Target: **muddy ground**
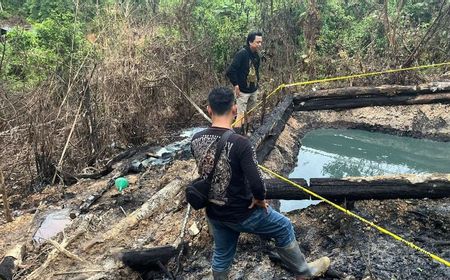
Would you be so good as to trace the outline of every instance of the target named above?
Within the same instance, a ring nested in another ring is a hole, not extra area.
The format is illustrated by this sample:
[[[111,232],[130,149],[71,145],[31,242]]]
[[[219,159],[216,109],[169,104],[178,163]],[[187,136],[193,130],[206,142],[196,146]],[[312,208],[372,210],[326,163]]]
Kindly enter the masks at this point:
[[[141,279],[138,273],[133,272],[117,261],[117,252],[128,249],[148,247],[177,243],[186,211],[183,186],[196,175],[194,160],[178,160],[164,167],[150,168],[146,172],[127,176],[131,184],[124,194],[119,194],[113,187],[86,214],[78,215],[64,232],[57,237],[58,242],[69,239],[78,231],[79,236],[71,241],[66,248],[84,261],[71,259],[61,253],[34,279]],[[386,236],[329,206],[321,204],[286,214],[294,223],[298,240],[308,260],[327,255],[332,259],[332,269],[340,274],[343,279],[450,279],[450,269],[436,262],[390,237]],[[450,137],[450,105],[437,105],[430,105],[366,108],[342,111],[297,112],[292,116],[264,165],[287,175],[293,168],[298,154],[300,138],[306,133],[317,128],[359,128],[448,141]],[[360,201],[355,203],[354,212],[394,232],[445,259],[450,259],[450,199],[429,200],[410,200]],[[27,200],[27,207],[34,210],[15,213],[15,221],[0,226],[0,255],[15,244],[27,244],[27,251],[20,269],[14,279],[24,279],[43,264],[53,247],[46,243],[42,244],[32,243],[30,238],[45,215],[51,210],[64,208],[75,209],[93,193],[104,187],[112,174],[100,180],[84,180],[63,190],[57,186],[47,188],[41,193],[34,195]],[[292,279],[292,275],[270,260],[267,253],[273,245],[257,237],[244,234],[241,238],[230,279]],[[212,243],[202,211],[192,213],[187,223],[185,241],[189,244],[181,257],[177,277],[181,279],[206,279],[210,278],[209,267],[212,250]],[[161,201],[146,217],[140,220],[131,214],[148,201]],[[111,236],[111,229],[118,226],[125,216],[134,217],[132,226],[125,227]],[[177,261],[172,261],[168,266],[171,271],[176,271]],[[163,273],[156,273],[154,279],[168,279]],[[163,198],[162,193],[170,189],[171,196]]]

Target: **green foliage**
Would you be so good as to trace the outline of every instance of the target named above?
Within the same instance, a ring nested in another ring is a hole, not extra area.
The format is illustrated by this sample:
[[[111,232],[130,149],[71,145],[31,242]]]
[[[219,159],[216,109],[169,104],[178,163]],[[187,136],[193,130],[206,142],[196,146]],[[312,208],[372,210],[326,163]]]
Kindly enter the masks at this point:
[[[14,28],[7,36],[7,45],[5,72],[2,72],[5,79],[11,83],[12,87],[16,88],[20,88],[24,87],[29,88],[37,85],[52,75],[58,75],[65,81],[70,71],[80,64],[87,50],[87,46],[79,24],[73,21],[72,15],[62,15],[53,19],[48,18],[41,23],[35,25],[32,30],[26,30],[22,28]]]
[[[17,84],[22,83],[28,86],[35,85],[50,75],[56,74],[65,80],[71,68],[82,59],[87,49],[84,37],[87,33],[99,33],[104,23],[105,18],[111,20],[124,20],[124,17],[117,17],[118,13],[127,14],[127,20],[137,25],[145,21],[155,21],[154,13],[159,12],[155,28],[158,41],[168,46],[189,45],[189,47],[202,44],[205,57],[214,64],[215,71],[221,73],[230,62],[233,55],[245,42],[245,36],[249,31],[257,29],[264,31],[265,41],[271,47],[270,51],[274,58],[288,60],[286,54],[291,54],[291,60],[301,61],[308,48],[304,35],[305,25],[301,22],[307,22],[309,1],[280,0],[269,1],[237,0],[129,0],[125,1],[111,0],[93,0],[79,1],[76,7],[73,0],[2,0],[4,11],[0,16],[6,18],[24,14],[33,24],[32,32],[18,29],[8,35],[7,54],[1,76]],[[318,59],[315,74],[326,75],[333,68],[337,69],[343,58],[350,62],[353,58],[368,59],[375,63],[375,57],[389,58],[398,63],[393,53],[386,52],[390,46],[384,21],[384,12],[383,1],[375,0],[316,0],[317,5],[319,26],[314,55],[309,61]],[[407,1],[389,0],[387,4],[390,24],[395,26],[395,41],[400,49],[395,51],[408,53],[426,32],[435,18],[443,0],[413,0]],[[444,51],[449,48],[445,44],[450,33],[448,29],[438,33],[436,40]],[[442,57],[430,50],[430,54],[422,56],[428,59],[438,60]]]
[[[381,52],[386,46],[387,42],[382,29],[382,23],[379,19],[379,14],[372,10],[359,11],[352,8],[348,9],[337,0],[324,2],[321,8],[322,20],[323,24],[318,43],[318,48],[321,56],[329,56],[334,57],[338,54],[339,50],[345,50],[351,57],[357,53],[364,54],[367,46],[373,42],[375,43],[377,51]],[[354,7],[352,4],[350,7]]]
[[[4,10],[5,15],[9,15],[13,14],[16,15],[21,14],[24,5],[27,0],[1,0],[1,3]]]
[[[213,1],[197,0],[193,15],[195,22],[195,32],[199,40],[205,40],[212,50],[213,60],[216,68],[219,72],[223,71],[226,66],[230,61],[230,56],[237,51],[237,47],[244,46],[246,35],[249,31],[252,24],[250,20],[255,15],[255,5],[250,1],[219,1]]]
[[[69,13],[74,12],[74,2],[71,0],[27,0],[24,6],[25,6],[31,19],[38,21],[44,20],[54,15],[66,14]]]

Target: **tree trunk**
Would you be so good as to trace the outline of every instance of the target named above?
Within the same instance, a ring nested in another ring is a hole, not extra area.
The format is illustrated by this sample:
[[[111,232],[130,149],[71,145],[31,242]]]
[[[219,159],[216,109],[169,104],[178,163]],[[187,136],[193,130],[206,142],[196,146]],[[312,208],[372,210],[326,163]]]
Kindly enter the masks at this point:
[[[415,96],[406,95],[389,97],[387,96],[361,96],[354,98],[332,99],[334,98],[325,99],[311,100],[299,103],[295,105],[295,110],[300,111],[323,110],[329,110],[357,108],[365,107],[380,106],[408,105],[421,104],[444,103],[450,103],[450,92],[445,93],[433,94]]]
[[[450,197],[450,176],[437,176],[429,175],[424,179],[417,175],[411,175],[409,176],[386,177],[384,178],[362,178],[356,179],[346,178],[342,179],[324,178],[311,178],[309,187],[303,179],[294,178],[290,180],[298,184],[327,199],[334,201],[357,200],[380,199],[378,200],[389,199],[437,198]],[[266,197],[269,199],[274,199],[297,200],[315,198],[300,189],[284,182],[274,179],[265,180],[267,190]]]
[[[386,85],[374,87],[354,87],[338,88],[304,92],[296,93],[294,97],[294,102],[299,102],[306,101],[311,99],[328,98],[351,97],[355,97],[363,95],[372,95],[393,96],[403,94],[424,94],[431,93],[450,92],[450,82],[434,82],[430,83],[414,86],[390,85]]]
[[[292,96],[286,96],[282,102],[276,107],[271,111],[270,117],[266,117],[266,121],[253,134],[250,138],[252,144],[256,151],[258,162],[263,162],[264,158],[268,155],[273,148],[279,135],[282,131],[293,110],[292,101],[293,100]]]
[[[302,111],[353,108],[372,106],[399,105],[425,104],[434,103],[450,103],[450,82],[441,82],[439,83],[432,83],[416,86],[401,86],[397,85],[376,87],[355,87],[335,89],[317,91],[297,94],[294,99],[295,110]]]

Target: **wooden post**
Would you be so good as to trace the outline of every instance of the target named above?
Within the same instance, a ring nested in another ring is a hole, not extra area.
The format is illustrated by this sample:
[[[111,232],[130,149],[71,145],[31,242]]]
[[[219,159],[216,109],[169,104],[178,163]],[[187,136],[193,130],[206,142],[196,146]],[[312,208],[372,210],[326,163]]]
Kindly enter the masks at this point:
[[[13,219],[12,218],[9,207],[8,198],[6,190],[5,182],[4,181],[3,173],[0,169],[0,186],[2,194],[3,202],[4,206],[4,210],[7,223],[8,222],[12,222]]]
[[[262,125],[264,121],[264,119],[266,108],[266,103],[267,95],[266,91],[264,91],[262,99],[262,105],[261,116],[260,125]]]
[[[246,110],[244,113],[244,116],[242,126],[243,135],[246,135],[247,133],[248,127],[247,129],[248,119],[248,114]]]

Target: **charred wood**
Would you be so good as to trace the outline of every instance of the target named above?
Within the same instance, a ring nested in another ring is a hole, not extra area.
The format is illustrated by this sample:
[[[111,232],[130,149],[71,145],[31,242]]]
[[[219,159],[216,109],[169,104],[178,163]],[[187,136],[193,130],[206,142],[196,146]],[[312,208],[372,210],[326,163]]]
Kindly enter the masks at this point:
[[[450,103],[450,92],[444,93],[421,95],[413,96],[409,95],[385,96],[357,96],[349,98],[329,98],[313,99],[295,104],[295,110],[300,111],[322,110],[339,109],[347,109],[364,107],[379,106],[411,105],[420,104],[446,103]]]
[[[334,201],[360,200],[375,199],[381,200],[386,199],[400,199],[439,198],[450,197],[450,181],[442,180],[438,179],[415,183],[409,181],[405,179],[356,180],[339,179],[327,178],[311,178],[309,186],[304,179],[289,179],[296,183],[327,199]],[[290,200],[311,199],[310,195],[298,188],[275,179],[265,180],[267,190],[266,197],[269,199],[281,199]]]
[[[273,148],[280,134],[283,130],[286,123],[293,111],[292,100],[293,102],[293,96],[286,96],[265,120],[263,124],[254,132],[250,138],[252,144],[256,151],[257,158],[259,162],[263,162],[264,158],[268,155]]]

